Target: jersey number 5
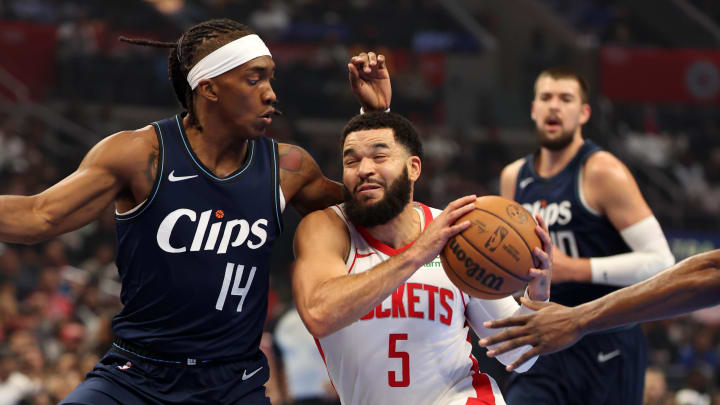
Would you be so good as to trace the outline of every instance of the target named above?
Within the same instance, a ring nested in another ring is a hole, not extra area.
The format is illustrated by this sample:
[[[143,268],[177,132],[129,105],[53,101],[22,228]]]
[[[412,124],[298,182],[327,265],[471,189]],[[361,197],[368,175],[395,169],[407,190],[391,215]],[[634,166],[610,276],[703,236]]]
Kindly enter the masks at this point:
[[[410,383],[409,360],[409,353],[396,350],[396,342],[399,340],[408,340],[408,334],[389,334],[389,358],[397,358],[401,359],[401,371],[402,377],[398,381],[396,371],[388,371],[388,382],[390,387],[408,387]]]

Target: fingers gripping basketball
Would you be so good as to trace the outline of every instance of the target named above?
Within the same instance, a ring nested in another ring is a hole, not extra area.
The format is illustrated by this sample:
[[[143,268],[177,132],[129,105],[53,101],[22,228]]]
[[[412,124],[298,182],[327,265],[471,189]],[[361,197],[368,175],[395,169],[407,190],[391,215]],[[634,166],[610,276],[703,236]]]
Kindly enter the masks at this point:
[[[476,199],[474,210],[458,219],[456,223],[470,220],[471,226],[448,241],[440,255],[445,271],[452,282],[465,292],[478,298],[489,299],[497,299],[505,297],[523,288],[530,279],[528,273],[530,268],[535,267],[532,253],[535,247],[543,247],[535,231],[536,223],[530,214],[521,206],[515,202],[498,196],[485,196]]]

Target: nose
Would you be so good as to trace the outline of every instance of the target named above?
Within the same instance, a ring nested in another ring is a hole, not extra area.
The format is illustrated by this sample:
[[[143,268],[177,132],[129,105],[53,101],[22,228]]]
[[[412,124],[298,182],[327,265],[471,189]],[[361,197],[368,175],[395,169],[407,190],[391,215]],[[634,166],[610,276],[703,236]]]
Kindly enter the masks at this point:
[[[275,93],[270,83],[268,83],[267,87],[263,93],[262,96],[262,100],[264,104],[269,105],[275,104],[277,102],[277,98]]]
[[[372,159],[363,158],[360,162],[358,166],[358,176],[363,180],[368,178],[375,174],[374,167],[375,169],[374,163]]]
[[[548,104],[550,109],[554,110],[558,110],[560,105],[560,101],[558,97],[552,97],[549,101],[549,103]]]

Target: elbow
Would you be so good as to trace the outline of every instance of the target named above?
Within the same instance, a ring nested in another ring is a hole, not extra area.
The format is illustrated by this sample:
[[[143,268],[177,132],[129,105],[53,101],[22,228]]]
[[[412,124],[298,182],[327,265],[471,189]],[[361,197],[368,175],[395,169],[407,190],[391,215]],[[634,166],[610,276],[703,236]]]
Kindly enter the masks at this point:
[[[320,339],[325,337],[334,332],[328,319],[328,315],[319,309],[311,308],[306,311],[306,316],[302,317],[307,329],[313,337]]]

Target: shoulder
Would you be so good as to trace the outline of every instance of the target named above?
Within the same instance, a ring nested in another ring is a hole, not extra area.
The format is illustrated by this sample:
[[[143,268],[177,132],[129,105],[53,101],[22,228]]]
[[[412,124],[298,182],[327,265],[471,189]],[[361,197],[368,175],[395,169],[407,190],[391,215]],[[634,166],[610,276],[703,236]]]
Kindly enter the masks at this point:
[[[279,166],[283,169],[291,171],[300,171],[305,168],[305,162],[310,161],[314,162],[314,160],[308,152],[303,148],[296,145],[284,143],[278,143]]]
[[[505,166],[502,170],[500,176],[500,195],[506,198],[513,199],[518,175],[522,166],[526,163],[526,158],[523,157]]]
[[[312,212],[302,218],[297,228],[296,235],[299,233],[304,234],[304,233],[325,232],[330,232],[336,229],[343,229],[348,227],[333,208],[330,207],[325,209]]]
[[[515,178],[526,161],[525,156],[507,165],[502,169],[501,173],[501,177],[510,177]]]
[[[302,218],[295,233],[294,242],[296,253],[299,259],[303,253],[317,252],[319,250],[336,252],[344,257],[349,250],[350,242],[350,234],[347,225],[332,207],[312,212]]]
[[[583,180],[588,185],[593,187],[610,188],[615,187],[619,184],[635,183],[633,176],[625,164],[610,152],[604,151],[598,151],[590,156],[585,163],[583,169]]]
[[[135,130],[120,131],[105,138],[93,147],[87,155],[83,163],[106,165],[112,168],[131,168],[140,163],[146,164],[150,155],[157,157],[159,150],[159,146],[157,137],[154,128],[150,125],[143,128]]]

